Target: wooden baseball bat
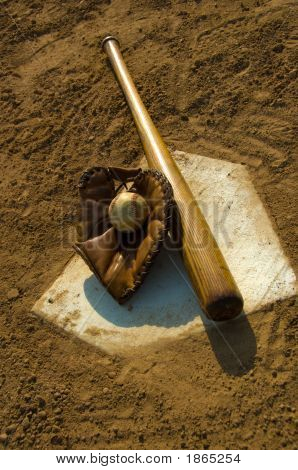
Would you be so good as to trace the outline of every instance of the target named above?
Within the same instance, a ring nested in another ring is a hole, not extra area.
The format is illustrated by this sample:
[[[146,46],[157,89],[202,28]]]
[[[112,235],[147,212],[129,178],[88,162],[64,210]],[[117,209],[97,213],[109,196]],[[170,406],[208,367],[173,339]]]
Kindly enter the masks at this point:
[[[164,173],[172,185],[181,220],[182,232],[182,250],[184,262],[201,305],[208,317],[214,320],[226,320],[237,316],[243,310],[243,300],[235,281],[205,219],[189,187],[172,157],[158,131],[152,121],[139,95],[123,59],[118,40],[112,36],[106,36],[102,42],[102,47],[109,58],[111,65],[126,99],[136,125],[145,153],[149,167],[158,169]]]

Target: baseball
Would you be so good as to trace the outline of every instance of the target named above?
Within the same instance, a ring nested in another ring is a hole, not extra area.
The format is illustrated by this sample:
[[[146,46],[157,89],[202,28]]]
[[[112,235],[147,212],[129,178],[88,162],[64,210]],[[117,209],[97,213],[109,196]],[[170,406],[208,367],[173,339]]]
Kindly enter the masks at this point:
[[[150,211],[149,207],[145,199],[140,195],[136,193],[127,191],[118,194],[112,201],[109,207],[109,214],[110,220],[113,226],[122,232],[133,232],[143,224],[148,216]]]

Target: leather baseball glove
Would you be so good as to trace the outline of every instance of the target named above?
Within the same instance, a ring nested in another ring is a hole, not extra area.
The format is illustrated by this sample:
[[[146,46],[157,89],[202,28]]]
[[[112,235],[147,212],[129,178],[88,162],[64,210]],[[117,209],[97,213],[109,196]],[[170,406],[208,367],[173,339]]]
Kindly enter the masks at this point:
[[[160,172],[156,170],[127,169],[111,167],[93,167],[82,174],[79,183],[79,191],[81,203],[80,210],[80,221],[78,225],[78,242],[74,244],[74,249],[84,260],[96,276],[119,303],[125,302],[136,290],[142,283],[154,258],[160,250],[169,229],[169,222],[174,205],[172,188],[165,176]],[[120,190],[124,190],[134,191],[144,197],[150,209],[149,216],[141,228],[131,233],[120,232],[110,223],[108,211],[110,203]]]

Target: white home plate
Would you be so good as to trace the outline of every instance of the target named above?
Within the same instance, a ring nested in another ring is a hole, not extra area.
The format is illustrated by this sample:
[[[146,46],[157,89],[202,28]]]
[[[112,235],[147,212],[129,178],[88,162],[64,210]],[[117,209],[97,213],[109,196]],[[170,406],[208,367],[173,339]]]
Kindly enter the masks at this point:
[[[212,326],[212,322],[208,322],[201,311],[179,254],[175,252],[163,250],[157,258],[143,285],[127,304],[120,306],[105,290],[78,255],[73,256],[61,275],[33,307],[33,311],[89,342],[109,352],[115,352],[126,348],[140,346],[165,338],[176,337],[204,328],[204,324]],[[244,308],[245,313],[251,313],[272,302],[295,294],[295,275],[281,248],[280,244],[264,208],[250,180],[247,170],[241,165],[176,151],[174,156],[181,170],[192,189],[237,282],[245,301]]]

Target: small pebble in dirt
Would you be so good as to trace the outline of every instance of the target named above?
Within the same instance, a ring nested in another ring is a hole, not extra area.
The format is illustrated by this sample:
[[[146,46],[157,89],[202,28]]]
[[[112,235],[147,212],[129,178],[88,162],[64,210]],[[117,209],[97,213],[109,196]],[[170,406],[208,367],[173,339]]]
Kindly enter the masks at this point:
[[[43,397],[39,396],[37,398],[39,407],[44,408],[46,406],[46,402]]]
[[[138,399],[142,399],[146,397],[146,392],[144,391],[140,391],[137,395]]]
[[[46,419],[47,417],[47,413],[45,411],[41,411],[38,413],[38,417],[42,419]]]
[[[30,215],[31,215],[33,209],[31,208],[33,207],[28,207],[23,211],[22,216],[23,218],[28,217]]]
[[[7,299],[9,300],[13,300],[19,297],[19,292],[17,288],[14,288],[10,289],[7,293]]]
[[[6,429],[6,433],[11,434],[15,432],[17,428],[18,427],[14,424],[9,425]]]
[[[109,393],[109,389],[106,387],[103,388],[103,393],[105,394]]]
[[[7,439],[7,437],[8,437],[6,433],[1,433],[0,436],[0,443],[5,443]]]
[[[108,372],[109,379],[110,378],[115,378],[116,377],[116,373],[113,371],[112,371]]]
[[[26,419],[25,417],[22,423],[23,427],[23,430],[25,431],[29,428],[30,424],[30,422],[27,416]]]
[[[284,45],[281,43],[277,44],[276,46],[274,46],[272,50],[274,51],[272,52],[281,53],[284,49]]]
[[[55,445],[60,445],[64,442],[63,441],[62,437],[58,435],[54,435],[51,440],[51,443]]]

